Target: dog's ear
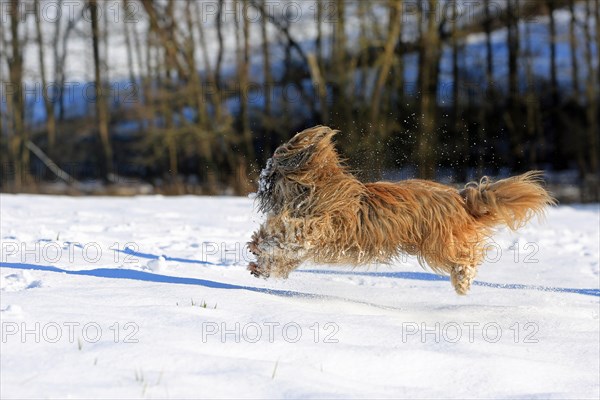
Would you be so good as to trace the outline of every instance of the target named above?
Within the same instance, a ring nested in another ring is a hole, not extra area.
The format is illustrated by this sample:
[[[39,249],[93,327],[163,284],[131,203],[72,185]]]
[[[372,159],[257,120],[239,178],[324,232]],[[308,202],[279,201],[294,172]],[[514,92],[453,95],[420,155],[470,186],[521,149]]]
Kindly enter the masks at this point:
[[[335,135],[339,133],[339,131],[330,128],[325,126],[319,126],[320,129],[321,127],[321,131],[320,136],[321,136],[320,140],[331,140]]]
[[[285,173],[289,173],[299,169],[306,164],[318,149],[331,144],[331,139],[338,131],[325,126],[314,126],[316,127],[306,129],[296,135],[286,143],[276,149],[274,156],[278,167]]]
[[[298,148],[305,147],[313,146],[325,140],[329,141],[338,131],[332,129],[326,126],[319,125],[314,127],[306,129],[301,132],[297,133],[288,143],[289,146]]]
[[[298,133],[282,146],[279,148],[292,152],[308,147],[314,146],[325,140],[329,140],[338,132],[326,126],[319,125],[304,130]]]

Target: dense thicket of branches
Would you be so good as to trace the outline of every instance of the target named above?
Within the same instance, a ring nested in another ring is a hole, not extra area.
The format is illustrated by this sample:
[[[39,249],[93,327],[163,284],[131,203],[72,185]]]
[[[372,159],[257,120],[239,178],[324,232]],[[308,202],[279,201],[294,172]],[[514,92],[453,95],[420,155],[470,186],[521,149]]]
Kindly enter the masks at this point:
[[[600,68],[600,0],[484,0],[476,2],[429,0],[401,0],[363,1],[319,0],[303,3],[270,2],[266,0],[162,1],[145,0],[85,1],[73,13],[62,0],[52,2],[63,14],[49,16],[48,2],[2,1],[0,80],[2,84],[1,118],[2,190],[23,190],[53,176],[28,149],[30,140],[74,178],[112,181],[131,176],[181,192],[219,193],[229,189],[241,193],[252,190],[258,171],[277,145],[307,126],[323,123],[344,131],[338,140],[348,162],[366,178],[378,178],[386,171],[413,171],[398,175],[433,178],[443,172],[462,182],[481,174],[531,169],[574,170],[580,181],[598,181]],[[85,57],[89,72],[86,94],[66,91],[70,79],[65,71],[71,61]],[[124,49],[125,61],[110,56],[113,45]],[[555,16],[569,14],[567,29],[560,29],[565,20]],[[85,50],[74,53],[73,42]]]

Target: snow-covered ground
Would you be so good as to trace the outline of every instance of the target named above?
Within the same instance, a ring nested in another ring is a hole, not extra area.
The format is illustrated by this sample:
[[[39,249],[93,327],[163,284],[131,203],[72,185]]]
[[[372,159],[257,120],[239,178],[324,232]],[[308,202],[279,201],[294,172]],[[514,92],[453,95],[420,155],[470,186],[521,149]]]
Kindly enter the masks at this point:
[[[2,257],[0,270],[2,339],[0,357],[1,397],[189,398],[193,397],[304,398],[390,397],[447,398],[599,398],[599,380],[599,235],[600,215],[598,206],[561,206],[550,210],[544,223],[535,222],[517,233],[501,230],[469,296],[457,297],[446,280],[421,269],[412,257],[391,265],[352,270],[343,267],[305,266],[286,281],[256,280],[244,269],[251,258],[242,248],[260,220],[248,198],[196,197],[76,198],[1,194],[0,203]]]

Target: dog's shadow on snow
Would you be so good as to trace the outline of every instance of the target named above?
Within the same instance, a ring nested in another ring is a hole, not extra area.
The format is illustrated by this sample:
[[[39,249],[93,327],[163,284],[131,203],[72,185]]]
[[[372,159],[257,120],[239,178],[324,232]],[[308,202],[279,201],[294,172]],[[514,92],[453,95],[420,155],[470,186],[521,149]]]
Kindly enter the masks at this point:
[[[88,276],[104,278],[133,280],[160,283],[180,284],[201,286],[209,288],[243,290],[287,297],[318,298],[329,298],[341,300],[351,300],[333,296],[292,291],[231,284],[203,279],[171,276],[130,269],[100,268],[89,270],[67,270],[52,266],[23,263],[0,262],[0,266],[5,267],[24,270],[35,270],[62,273],[69,275]],[[312,270],[299,270],[300,273],[378,277],[425,281],[448,281],[448,277],[422,272],[373,272],[326,270]],[[593,288],[587,289],[551,287],[534,285],[514,284],[502,284],[479,281],[474,281],[473,285],[493,288],[504,289],[533,290],[537,291],[571,293],[600,297],[600,289]],[[141,257],[154,259],[159,257],[151,254],[136,253]],[[370,303],[358,301],[357,302],[369,305],[376,305]],[[382,308],[390,308],[383,306],[378,306]],[[200,264],[205,262],[196,261]]]
[[[449,277],[423,272],[406,272],[402,271],[392,272],[374,272],[352,271],[320,270],[299,270],[302,272],[319,274],[338,275],[366,276],[373,277],[380,277],[427,281],[449,281]],[[511,283],[507,284],[503,284],[480,281],[473,281],[472,286],[480,286],[493,288],[506,289],[533,290],[539,291],[554,292],[573,293],[600,297],[600,289],[593,288],[589,289],[585,288],[580,289],[576,288],[570,288],[552,287],[537,285],[515,284]]]
[[[384,272],[362,271],[343,271],[332,269],[323,270],[307,269],[301,269],[297,272],[332,275],[340,275],[380,277],[409,280],[430,281],[449,281],[449,277],[425,272],[396,271]],[[539,285],[531,285],[511,283],[503,284],[475,280],[471,285],[501,289],[524,290],[529,290],[549,292],[572,293],[591,296],[600,297],[600,288],[571,288],[551,287]],[[206,286],[209,287],[218,287],[218,285],[227,285],[231,288],[236,288],[289,296],[297,296],[324,297],[321,295],[308,294],[290,291],[274,290],[263,288],[230,285],[216,282],[212,282],[215,286]],[[118,250],[126,254],[149,259],[159,259],[157,255],[135,251],[129,248],[122,250]],[[166,261],[171,261],[209,265],[219,265],[211,262],[190,259],[176,258],[164,256]]]
[[[288,297],[310,299],[325,299],[337,300],[354,303],[387,310],[402,310],[395,307],[382,305],[353,299],[335,296],[292,291],[230,284],[203,279],[171,276],[163,275],[136,270],[126,269],[101,268],[89,270],[67,270],[56,267],[24,263],[20,263],[0,262],[0,267],[4,267],[25,270],[33,270],[62,273],[69,275],[88,276],[115,279],[124,279],[160,283],[194,285],[217,289],[227,289],[242,290],[279,296]]]
[[[122,279],[161,283],[179,284],[203,286],[208,288],[245,290],[291,297],[295,296],[312,297],[318,296],[299,292],[247,286],[237,285],[202,279],[171,276],[130,269],[104,268],[100,268],[88,270],[67,270],[52,266],[47,266],[34,264],[2,262],[0,266],[10,268],[26,270],[35,270],[47,272],[52,272],[63,273],[68,275],[87,276],[115,279]]]

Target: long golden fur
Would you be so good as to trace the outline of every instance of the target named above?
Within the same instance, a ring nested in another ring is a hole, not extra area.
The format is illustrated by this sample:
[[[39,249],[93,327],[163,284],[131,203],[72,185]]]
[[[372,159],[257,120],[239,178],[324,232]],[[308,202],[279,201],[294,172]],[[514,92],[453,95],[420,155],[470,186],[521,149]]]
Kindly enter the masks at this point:
[[[484,178],[478,183],[469,183],[461,190],[430,181],[414,179],[397,182],[360,183],[342,164],[331,139],[337,132],[325,126],[318,126],[302,131],[278,148],[261,174],[257,199],[260,211],[267,215],[267,219],[253,235],[249,247],[258,259],[248,267],[254,276],[285,278],[304,261],[358,265],[373,263],[388,263],[402,253],[415,255],[423,266],[427,265],[437,273],[450,274],[452,284],[458,294],[466,294],[486,251],[486,242],[496,226],[504,224],[513,229],[521,227],[534,215],[543,215],[545,207],[556,202],[541,185],[541,173],[536,171],[494,182]]]

